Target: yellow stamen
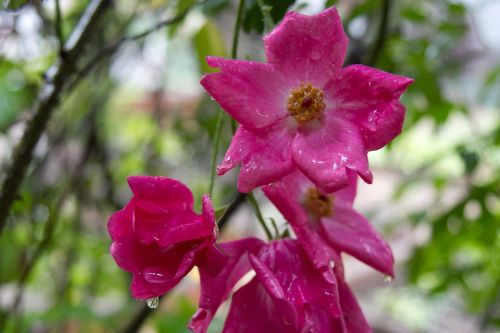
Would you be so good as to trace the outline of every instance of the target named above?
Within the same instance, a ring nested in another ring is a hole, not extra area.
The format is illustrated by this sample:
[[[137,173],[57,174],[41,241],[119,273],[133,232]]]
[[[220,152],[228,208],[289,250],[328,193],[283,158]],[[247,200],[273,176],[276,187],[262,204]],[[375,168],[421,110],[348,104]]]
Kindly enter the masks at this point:
[[[294,117],[297,122],[301,125],[316,119],[320,118],[326,106],[323,100],[323,94],[322,90],[316,88],[310,83],[306,83],[302,82],[296,89],[291,89],[288,97],[287,108],[290,115]]]
[[[307,191],[305,195],[305,205],[309,212],[313,214],[316,217],[327,217],[332,216],[333,212],[333,207],[334,199],[333,195],[326,194],[314,187],[310,187]]]

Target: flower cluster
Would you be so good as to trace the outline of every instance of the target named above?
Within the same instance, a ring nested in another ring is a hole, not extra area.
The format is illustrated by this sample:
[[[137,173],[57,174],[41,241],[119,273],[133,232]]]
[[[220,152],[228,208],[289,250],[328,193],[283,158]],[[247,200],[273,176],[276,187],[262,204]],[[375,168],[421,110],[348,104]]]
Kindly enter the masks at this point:
[[[111,253],[121,268],[134,274],[131,288],[134,298],[148,299],[163,295],[173,287],[196,265],[200,273],[201,291],[199,308],[188,327],[196,333],[205,333],[220,305],[234,293],[223,332],[341,332],[362,333],[371,331],[355,298],[345,280],[341,252],[347,253],[388,276],[394,276],[394,261],[390,247],[377,233],[368,220],[353,209],[358,176],[369,183],[373,180],[366,153],[383,147],[401,132],[405,109],[398,99],[413,80],[361,65],[342,66],[347,48],[347,40],[336,8],[330,8],[317,15],[307,16],[292,12],[288,13],[281,24],[264,39],[267,63],[208,57],[208,64],[221,71],[203,76],[201,83],[206,90],[240,125],[218,170],[219,176],[240,164],[238,191],[247,192],[259,187],[282,214],[293,230],[294,238],[282,236],[268,242],[251,238],[216,244],[217,230],[214,214],[209,198],[204,196],[201,216],[193,211],[193,197],[188,188],[176,180],[160,177],[129,177],[129,184],[135,195],[124,209],[111,216],[108,227],[112,240]],[[249,272],[255,273],[249,282],[234,292],[236,283]]]

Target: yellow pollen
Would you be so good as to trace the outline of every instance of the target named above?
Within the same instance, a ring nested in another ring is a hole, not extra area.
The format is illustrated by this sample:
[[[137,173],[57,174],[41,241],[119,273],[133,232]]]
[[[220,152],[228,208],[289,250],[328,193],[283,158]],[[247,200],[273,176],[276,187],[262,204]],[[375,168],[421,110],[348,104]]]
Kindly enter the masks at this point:
[[[332,195],[326,194],[314,187],[310,187],[307,191],[305,195],[305,205],[309,212],[313,214],[316,217],[327,217],[332,216],[333,212],[333,208],[334,198]]]
[[[294,117],[299,124],[303,124],[319,118],[323,112],[326,106],[323,100],[323,91],[314,87],[311,83],[306,83],[302,82],[297,88],[291,89],[288,97],[287,108],[290,115]]]

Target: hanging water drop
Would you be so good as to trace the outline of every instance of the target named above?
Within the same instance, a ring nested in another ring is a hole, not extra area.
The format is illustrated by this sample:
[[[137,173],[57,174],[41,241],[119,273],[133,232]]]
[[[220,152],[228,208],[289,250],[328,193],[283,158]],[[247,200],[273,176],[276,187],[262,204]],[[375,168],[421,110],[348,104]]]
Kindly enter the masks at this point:
[[[390,281],[391,283],[393,278],[390,276],[384,276],[384,282],[390,283]]]
[[[159,303],[159,297],[153,297],[155,298],[151,298],[146,301],[147,302],[147,306],[151,309],[156,309],[158,307]]]

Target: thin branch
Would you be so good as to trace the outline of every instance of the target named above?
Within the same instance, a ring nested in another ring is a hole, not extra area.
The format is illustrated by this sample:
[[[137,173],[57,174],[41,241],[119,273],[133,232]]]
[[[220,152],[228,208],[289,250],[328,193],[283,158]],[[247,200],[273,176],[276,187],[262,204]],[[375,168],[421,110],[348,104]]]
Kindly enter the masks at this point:
[[[234,59],[238,58],[237,57],[237,53],[239,41],[239,36],[244,10],[245,4],[245,0],[240,0],[239,3],[238,8],[237,15],[234,28],[233,37],[231,56]]]
[[[184,19],[187,15],[194,5],[193,5],[174,17],[170,18],[160,21],[150,28],[140,33],[135,35],[127,36],[121,38],[115,42],[107,46],[102,49],[81,68],[76,75],[75,82],[86,76],[100,61],[116,52],[123,44],[127,42],[139,40],[144,38],[150,34],[172,24],[178,23]]]
[[[58,107],[61,94],[73,73],[74,64],[81,55],[82,50],[88,43],[97,27],[97,22],[110,4],[109,0],[92,0],[88,6],[67,42],[64,49],[66,57],[59,57],[58,63],[47,71],[47,80],[39,93],[37,101],[33,108],[33,115],[28,123],[21,139],[15,150],[13,157],[12,162],[7,170],[5,179],[1,188],[0,199],[0,235],[5,226],[12,206],[17,196],[20,186],[33,157],[33,151],[41,136],[45,130],[54,110]]]
[[[261,212],[258,204],[252,192],[249,192],[247,198],[249,202],[253,207],[257,218],[259,222],[264,230],[268,239],[269,240],[273,239],[272,233],[270,231],[265,221]]]
[[[375,65],[380,55],[383,50],[387,37],[389,22],[390,11],[392,6],[392,0],[383,0],[382,7],[381,19],[376,39],[372,51],[369,55],[365,65],[371,66]]]
[[[246,193],[238,193],[237,197],[233,200],[219,220],[218,223],[219,230],[222,231],[225,227],[230,219],[231,216],[238,210],[242,203],[244,203],[246,199],[247,195]]]
[[[61,17],[60,0],[55,0],[55,30],[57,38],[59,42],[59,52],[61,57],[65,57],[64,46],[64,40],[62,30],[62,21]]]
[[[22,268],[18,281],[18,291],[10,310],[10,314],[14,314],[17,310],[23,297],[24,288],[41,256],[49,247],[51,244],[55,230],[59,220],[60,210],[67,198],[74,190],[79,188],[83,178],[82,176],[85,165],[94,150],[96,139],[95,119],[96,113],[96,108],[89,114],[90,129],[85,147],[79,161],[69,179],[67,184],[55,203],[51,208],[49,218],[45,225],[42,239],[33,252],[30,258]],[[0,328],[4,324],[0,322]]]

